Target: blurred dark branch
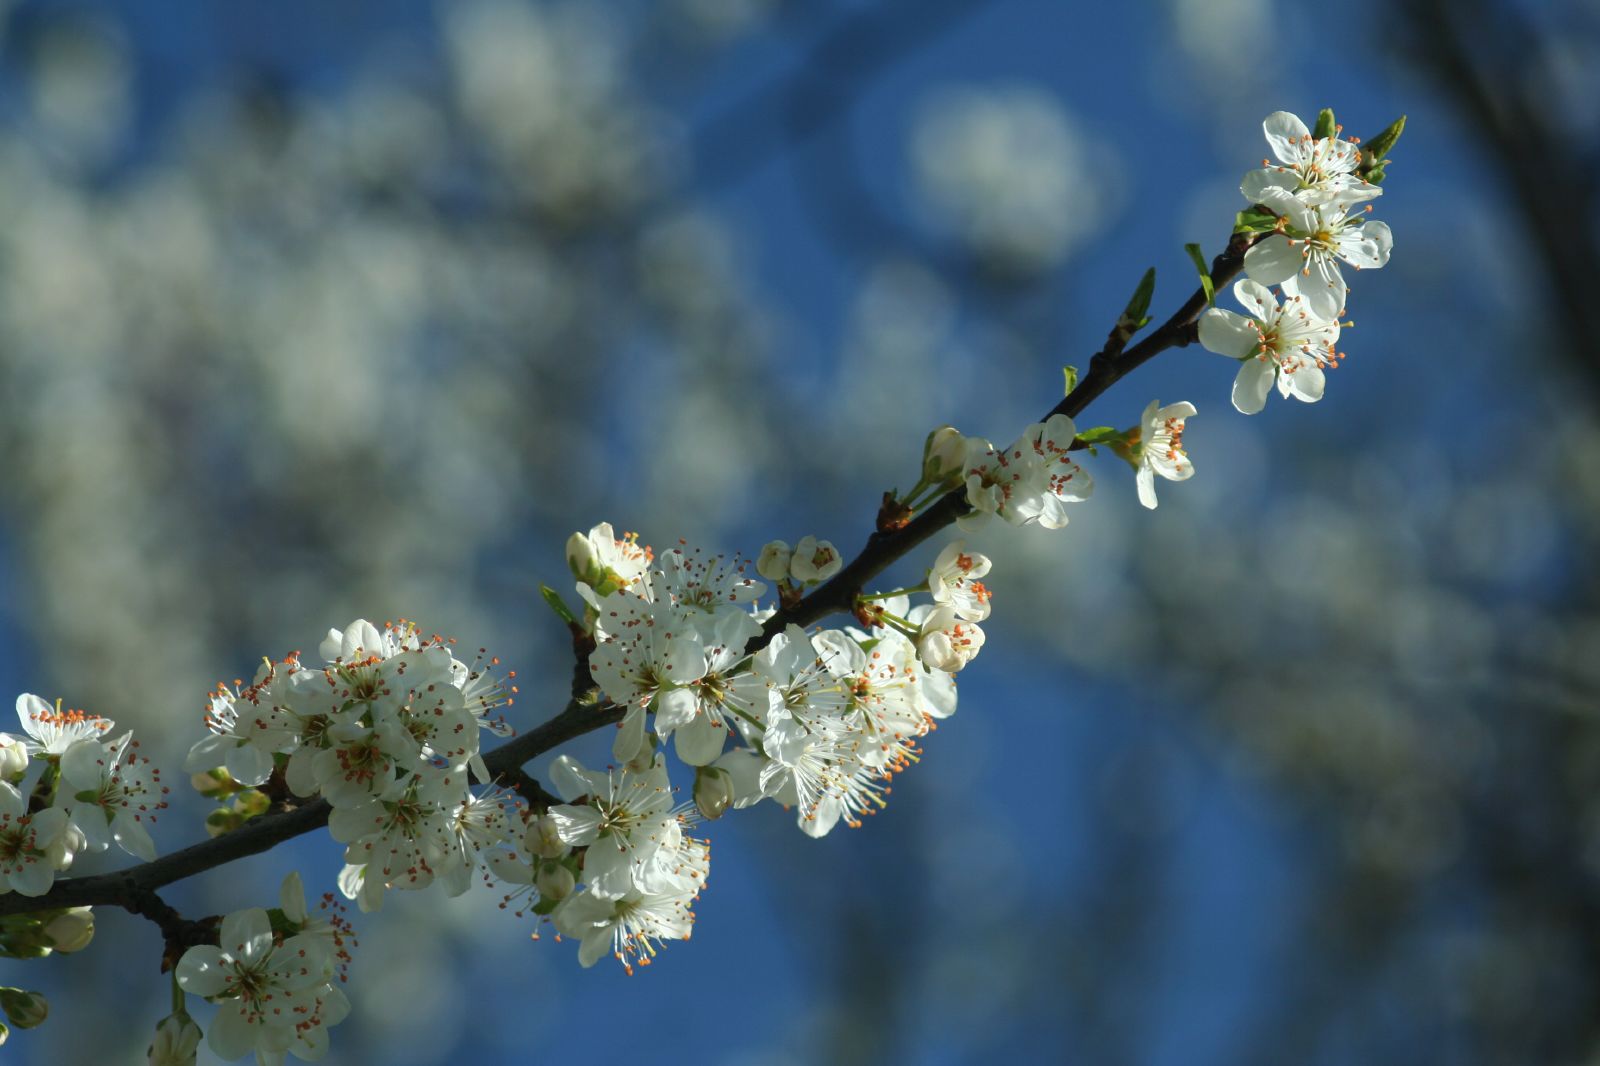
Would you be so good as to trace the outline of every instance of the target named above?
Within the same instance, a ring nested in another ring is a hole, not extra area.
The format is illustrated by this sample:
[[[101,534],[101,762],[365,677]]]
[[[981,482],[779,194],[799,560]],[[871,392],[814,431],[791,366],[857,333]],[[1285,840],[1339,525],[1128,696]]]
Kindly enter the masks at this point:
[[[1596,398],[1600,396],[1600,348],[1594,341],[1591,313],[1593,280],[1600,276],[1600,252],[1592,228],[1599,184],[1592,149],[1586,156],[1574,142],[1584,131],[1566,128],[1530,71],[1548,49],[1542,34],[1532,25],[1522,5],[1511,3],[1488,4],[1481,0],[1407,0],[1395,6],[1406,32],[1406,57],[1431,78],[1435,88],[1457,111],[1472,142],[1483,146],[1482,157],[1509,188],[1544,276],[1545,288],[1562,349]]]

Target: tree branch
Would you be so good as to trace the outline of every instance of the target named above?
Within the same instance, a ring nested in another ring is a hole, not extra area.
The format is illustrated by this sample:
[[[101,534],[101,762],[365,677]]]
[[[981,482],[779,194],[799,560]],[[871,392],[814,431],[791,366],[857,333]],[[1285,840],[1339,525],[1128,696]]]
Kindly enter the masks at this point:
[[[61,880],[42,896],[0,895],[0,916],[71,906],[114,905],[155,920],[170,940],[169,926],[179,917],[154,896],[154,889],[273,847],[286,840],[326,825],[330,804],[319,798],[292,809],[263,815],[222,836],[123,871]],[[779,609],[746,648],[753,653],[792,623],[805,627],[831,614],[849,612],[868,581],[969,510],[964,487],[946,494],[900,529],[872,534],[859,554],[835,576],[792,605]],[[621,720],[626,709],[615,705],[590,705],[576,695],[557,716],[485,755],[485,762],[495,780],[504,780],[535,803],[552,798],[520,769],[525,763],[567,741]],[[1119,352],[1104,348],[1092,358],[1088,372],[1073,391],[1046,413],[1076,416],[1124,376],[1160,352],[1192,343],[1195,323],[1207,304],[1203,290],[1198,290],[1164,324],[1132,348]],[[1219,290],[1239,274],[1251,237],[1236,235],[1210,266],[1214,285]]]

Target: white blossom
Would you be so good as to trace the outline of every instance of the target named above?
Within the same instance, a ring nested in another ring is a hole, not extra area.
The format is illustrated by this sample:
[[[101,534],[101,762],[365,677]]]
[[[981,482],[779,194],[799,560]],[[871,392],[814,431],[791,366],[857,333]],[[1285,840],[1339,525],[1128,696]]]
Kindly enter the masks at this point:
[[[71,862],[71,850],[63,852],[62,841],[68,829],[68,815],[62,808],[52,808],[29,814],[26,799],[11,784],[0,782],[0,895],[11,890],[30,897],[43,895],[52,886],[57,868]]]
[[[1294,199],[1311,206],[1333,203],[1349,204],[1369,200],[1381,195],[1382,189],[1363,180],[1355,173],[1363,156],[1356,143],[1333,136],[1317,139],[1298,117],[1280,110],[1269,115],[1263,123],[1264,134],[1280,164],[1276,166],[1264,161],[1264,168],[1246,173],[1240,190],[1248,202],[1261,204],[1281,214],[1285,199]]]
[[[130,732],[109,743],[88,739],[76,742],[61,756],[61,780],[56,803],[66,809],[74,824],[82,831],[90,848],[97,851],[106,848],[108,834],[123,850],[147,862],[155,860],[156,850],[145,823],[154,822],[157,812],[166,808],[168,788],[160,783],[160,772],[141,754]]]
[[[1233,294],[1249,313],[1246,317],[1220,308],[1209,308],[1197,323],[1200,342],[1209,350],[1242,361],[1233,386],[1232,403],[1241,413],[1254,414],[1262,409],[1269,391],[1275,382],[1280,394],[1313,403],[1322,397],[1325,383],[1324,368],[1336,365],[1339,357],[1335,349],[1340,327],[1336,320],[1315,315],[1303,297],[1290,297],[1280,306],[1272,292],[1257,281],[1246,279],[1235,283]]]
[[[803,584],[816,583],[827,580],[839,572],[842,566],[842,559],[838,551],[830,542],[808,535],[800,539],[796,546],[790,562],[790,573],[795,580]]]
[[[982,647],[985,639],[982,629],[974,623],[961,619],[951,606],[939,605],[926,612],[921,618],[917,646],[922,661],[932,669],[953,673],[958,672],[974,658]]]
[[[111,720],[79,710],[62,709],[59,700],[54,707],[36,695],[22,694],[17,698],[16,709],[22,728],[30,739],[26,746],[29,752],[36,755],[59,756],[79,740],[100,738],[111,730],[114,724]]]
[[[991,567],[991,560],[980,553],[965,551],[965,541],[955,541],[944,548],[928,572],[927,579],[930,595],[936,604],[949,604],[959,617],[972,621],[984,621],[990,614],[990,593],[980,579],[987,575]]]
[[[1291,197],[1277,202],[1286,225],[1286,231],[1269,234],[1245,253],[1244,268],[1249,279],[1266,286],[1281,285],[1286,296],[1304,296],[1307,311],[1319,320],[1337,319],[1345,309],[1347,286],[1338,263],[1343,262],[1358,269],[1378,269],[1387,263],[1392,246],[1392,234],[1386,223],[1366,220],[1364,214],[1350,215],[1350,205],[1337,202],[1313,207]]]
[[[1196,413],[1195,407],[1186,401],[1160,408],[1159,401],[1151,401],[1142,415],[1137,451],[1138,463],[1136,481],[1139,500],[1146,508],[1155,508],[1157,504],[1154,483],[1156,475],[1169,480],[1182,481],[1193,476],[1193,467],[1182,444],[1185,420]]]

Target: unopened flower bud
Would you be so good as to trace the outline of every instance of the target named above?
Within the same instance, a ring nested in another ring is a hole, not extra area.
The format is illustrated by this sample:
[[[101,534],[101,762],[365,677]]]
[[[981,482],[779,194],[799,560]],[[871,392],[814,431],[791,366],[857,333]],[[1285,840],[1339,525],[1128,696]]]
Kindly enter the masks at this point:
[[[564,857],[570,852],[570,848],[561,838],[556,820],[548,814],[543,814],[530,820],[525,831],[524,846],[529,854],[544,859],[558,859]]]
[[[558,901],[570,895],[575,886],[575,879],[570,869],[560,861],[543,861],[535,877],[535,885],[543,900]]]
[[[570,570],[576,579],[592,586],[598,584],[602,577],[593,544],[588,536],[580,532],[574,532],[569,538],[566,544],[566,560]]]
[[[712,766],[698,767],[693,791],[693,800],[700,813],[708,820],[715,820],[721,817],[734,801],[734,787],[732,777],[728,771]]]
[[[929,434],[925,442],[922,471],[922,479],[930,484],[941,484],[955,479],[963,469],[966,449],[966,438],[952,426],[945,425],[937,428]]]
[[[23,777],[27,770],[29,759],[26,749],[22,742],[9,734],[0,733],[0,780],[15,784]]]
[[[0,1007],[15,1026],[20,1029],[33,1028],[43,1023],[48,1015],[49,1009],[48,1003],[44,996],[39,993],[11,987],[0,987]]]
[[[843,563],[838,552],[831,543],[808,535],[800,540],[791,559],[790,572],[797,581],[808,584],[827,580],[839,572]]]
[[[93,939],[95,928],[92,907],[77,907],[63,911],[46,924],[43,931],[46,938],[55,950],[64,953],[76,952],[88,946]]]
[[[759,575],[771,581],[782,581],[788,577],[791,559],[793,553],[786,541],[774,540],[764,546],[758,558],[756,568]]]
[[[154,1041],[148,1050],[148,1066],[194,1066],[198,1046],[202,1033],[198,1026],[186,1012],[180,1011],[165,1018],[158,1024]]]

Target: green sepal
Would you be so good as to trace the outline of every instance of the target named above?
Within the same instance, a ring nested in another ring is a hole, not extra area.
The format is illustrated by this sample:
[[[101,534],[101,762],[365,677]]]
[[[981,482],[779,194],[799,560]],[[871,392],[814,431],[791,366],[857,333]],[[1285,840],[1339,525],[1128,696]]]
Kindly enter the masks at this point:
[[[553,912],[560,902],[559,900],[550,900],[542,898],[531,908],[532,913],[542,916],[547,916]]]
[[[1362,161],[1361,168],[1366,171],[1370,171],[1388,155],[1404,132],[1407,116],[1402,115],[1376,136],[1362,146]]]
[[[1277,227],[1279,220],[1277,215],[1267,210],[1255,208],[1250,208],[1237,212],[1233,233],[1238,234],[1270,231]]]
[[[1215,306],[1215,289],[1201,246],[1196,243],[1189,243],[1184,246],[1198,273],[1202,289],[1210,306]]]
[[[246,820],[267,813],[271,806],[271,800],[266,794],[256,789],[246,789],[238,794],[233,801],[232,810]]]
[[[1364,180],[1374,185],[1381,185],[1386,175],[1386,169],[1387,163],[1385,162],[1377,165],[1367,172]]]
[[[1334,113],[1331,109],[1324,108],[1319,113],[1313,132],[1313,136],[1318,139],[1323,139],[1331,137],[1336,133],[1337,129]]]
[[[560,594],[546,584],[541,583],[539,589],[541,597],[548,607],[568,626],[578,626],[580,622],[564,602]]]

